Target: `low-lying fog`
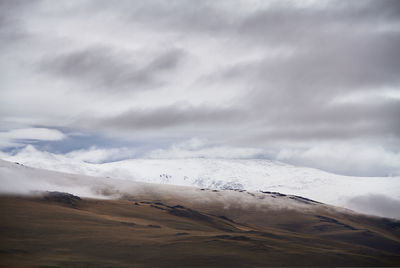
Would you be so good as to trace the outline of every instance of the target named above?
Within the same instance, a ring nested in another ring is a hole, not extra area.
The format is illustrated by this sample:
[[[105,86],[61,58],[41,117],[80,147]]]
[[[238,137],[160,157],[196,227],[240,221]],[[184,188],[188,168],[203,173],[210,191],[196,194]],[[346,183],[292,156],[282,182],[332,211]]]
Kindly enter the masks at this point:
[[[166,199],[172,197],[194,203],[207,202],[223,204],[224,207],[229,208],[229,206],[245,206],[249,205],[257,207],[268,206],[269,209],[291,208],[292,209],[312,209],[311,205],[301,202],[297,202],[287,197],[273,198],[258,191],[239,191],[229,190],[221,191],[203,190],[199,188],[191,187],[168,185],[154,184],[117,179],[97,177],[64,173],[40,169],[31,168],[20,164],[0,160],[0,180],[1,184],[0,193],[31,194],[37,191],[56,191],[67,192],[81,196],[97,198],[119,198],[128,195],[133,196],[137,195],[155,199]],[[400,218],[399,208],[400,202],[387,196],[374,194],[376,195],[361,195],[348,199],[345,207],[360,212],[395,218]]]
[[[248,205],[268,205],[268,207],[273,209],[290,208],[300,208],[304,209],[310,207],[306,203],[296,202],[291,199],[285,198],[272,198],[268,195],[258,192],[253,193],[241,190],[219,190],[203,189],[192,187],[155,184],[116,179],[96,177],[64,173],[40,169],[31,168],[23,165],[0,160],[0,165],[1,169],[0,176],[1,185],[0,192],[6,194],[18,194],[27,195],[34,194],[45,191],[55,191],[66,192],[85,197],[107,199],[111,199],[127,197],[144,197],[150,199],[180,199],[190,203],[216,203],[223,204],[226,209],[232,206],[238,206],[245,207]]]

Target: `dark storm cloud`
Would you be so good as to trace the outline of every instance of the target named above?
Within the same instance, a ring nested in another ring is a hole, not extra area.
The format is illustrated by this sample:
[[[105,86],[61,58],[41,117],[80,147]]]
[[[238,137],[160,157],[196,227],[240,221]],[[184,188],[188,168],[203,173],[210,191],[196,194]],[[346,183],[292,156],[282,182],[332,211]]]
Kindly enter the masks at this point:
[[[139,64],[135,58],[135,54],[130,55],[126,52],[116,51],[110,48],[104,47],[93,47],[87,49],[57,56],[42,63],[40,70],[57,76],[62,79],[71,79],[75,81],[83,83],[91,88],[102,89],[109,91],[127,90],[132,91],[146,89],[152,86],[156,86],[163,82],[159,75],[165,73],[169,73],[175,70],[183,59],[185,54],[183,50],[177,49],[171,49],[152,56],[143,64]]]
[[[205,107],[193,107],[185,105],[173,105],[165,107],[152,109],[131,110],[115,116],[98,120],[85,120],[90,127],[90,121],[94,122],[94,127],[117,129],[144,130],[149,129],[155,129],[172,128],[189,125],[192,126],[200,126],[211,125],[215,127],[215,125],[224,125],[242,121],[247,116],[244,112],[238,109]]]

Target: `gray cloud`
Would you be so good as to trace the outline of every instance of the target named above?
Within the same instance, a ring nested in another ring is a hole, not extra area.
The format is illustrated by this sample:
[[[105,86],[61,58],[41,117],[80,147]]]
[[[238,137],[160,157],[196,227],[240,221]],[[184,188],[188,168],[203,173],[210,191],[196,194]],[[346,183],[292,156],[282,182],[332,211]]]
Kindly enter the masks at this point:
[[[24,40],[31,38],[30,33],[26,31],[23,19],[22,19],[32,6],[36,5],[38,1],[29,1],[29,2],[18,0],[13,1],[11,0],[1,0],[0,3],[0,49],[9,49],[13,46]]]
[[[309,102],[303,103],[304,106],[295,104],[282,111],[274,112],[275,106],[270,109],[267,107],[263,109],[267,115],[263,125],[269,129],[258,137],[265,139],[315,139],[319,140],[330,139],[351,139],[365,137],[400,137],[400,124],[397,119],[400,112],[400,101],[396,101],[388,100],[369,104],[357,103],[331,105]]]
[[[327,6],[315,8],[300,8],[283,4],[272,8],[261,10],[245,18],[238,28],[242,40],[256,41],[256,46],[279,47],[287,48],[290,52],[265,57],[230,65],[219,74],[210,74],[210,83],[218,83],[251,85],[252,89],[247,105],[252,109],[255,121],[260,120],[259,125],[268,127],[267,131],[262,130],[254,136],[261,140],[270,140],[271,138],[300,140],[305,139],[344,139],[369,136],[399,136],[400,125],[397,119],[400,113],[398,101],[377,98],[371,103],[360,102],[354,103],[331,103],[336,98],[342,98],[353,92],[366,95],[380,92],[385,88],[400,88],[400,15],[400,6],[398,1],[368,1],[360,3],[342,3],[328,2]]]
[[[262,42],[266,41],[273,44],[282,45],[304,45],[308,46],[311,42],[317,45],[325,45],[329,43],[329,39],[333,37],[348,37],[361,32],[372,32],[377,30],[380,26],[395,25],[398,23],[398,16],[400,13],[400,6],[397,0],[372,0],[374,1],[352,2],[320,1],[313,7],[300,7],[293,2],[281,2],[272,7],[259,10],[244,19],[238,28],[240,33]]]
[[[274,90],[278,89],[284,93],[298,92],[312,94],[317,96],[328,97],[341,92],[364,89],[369,90],[377,90],[383,86],[399,86],[400,82],[399,73],[400,63],[400,32],[393,33],[354,34],[350,37],[337,36],[327,40],[319,46],[311,44],[306,48],[284,57],[276,57],[244,63],[231,67],[221,74],[221,79],[248,79],[264,90],[268,88]],[[307,94],[300,94],[308,99]]]
[[[102,47],[94,47],[58,56],[52,59],[44,61],[41,65],[40,71],[44,71],[57,76],[62,79],[66,78],[85,83],[88,87],[98,89],[98,88],[113,92],[121,90],[132,91],[140,90],[158,86],[163,82],[159,75],[163,73],[168,73],[176,69],[182,60],[185,54],[183,50],[175,49],[171,49],[153,57],[147,60],[145,64],[140,64],[136,61],[134,52],[132,55],[118,51],[114,51],[110,48]]]
[[[239,122],[246,118],[246,114],[241,110],[229,108],[219,108],[203,106],[195,107],[179,104],[153,109],[130,110],[118,115],[97,120],[95,119],[88,119],[87,124],[90,125],[90,121],[95,124],[91,127],[98,128],[124,129],[137,130],[157,129],[172,128],[190,126],[200,127],[208,129],[208,125],[227,125]]]
[[[15,125],[28,129],[34,124],[46,127],[72,127],[76,132],[87,130],[102,132],[111,130],[125,137],[136,130],[150,132],[153,140],[170,135],[181,140],[205,136],[211,143],[226,146],[252,146],[268,150],[279,145],[281,149],[292,149],[293,143],[305,149],[320,143],[363,143],[364,147],[383,147],[391,155],[400,152],[400,17],[400,3],[394,0],[352,1],[316,1],[312,4],[300,1],[262,1],[252,4],[247,1],[171,1],[100,1],[68,2],[56,5],[50,1],[0,1],[0,40],[2,80],[0,84],[0,121],[2,126]],[[389,165],[381,165],[380,174],[389,174],[383,170]],[[320,162],[324,160],[317,158],[306,163]],[[376,175],[365,166],[366,173]],[[360,167],[357,174],[365,174]]]
[[[104,11],[111,10],[120,14],[122,19],[128,23],[139,24],[143,27],[147,28],[157,29],[157,31],[162,31],[165,29],[170,32],[176,32],[186,34],[225,34],[233,31],[236,24],[237,24],[235,16],[231,14],[230,8],[226,9],[223,2],[210,1],[208,0],[199,2],[195,4],[189,1],[177,0],[168,3],[158,0],[151,0],[144,3],[137,1],[131,1],[121,1],[116,5],[108,1],[102,1],[101,6],[98,1],[93,1],[89,2],[88,7],[94,10],[100,10]]]

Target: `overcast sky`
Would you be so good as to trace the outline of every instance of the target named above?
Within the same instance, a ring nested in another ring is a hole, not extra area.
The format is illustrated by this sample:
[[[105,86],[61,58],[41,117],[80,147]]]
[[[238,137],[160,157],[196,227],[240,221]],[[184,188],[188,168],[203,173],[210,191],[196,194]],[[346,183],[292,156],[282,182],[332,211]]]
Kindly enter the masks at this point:
[[[265,158],[305,166],[314,167],[341,174],[375,176],[400,175],[400,0],[355,1],[259,1],[254,0],[232,1],[130,1],[86,0],[72,1],[0,0],[0,150],[5,154],[16,154],[29,144],[40,150],[59,154],[92,155],[87,161],[102,162],[132,157],[194,157]]]

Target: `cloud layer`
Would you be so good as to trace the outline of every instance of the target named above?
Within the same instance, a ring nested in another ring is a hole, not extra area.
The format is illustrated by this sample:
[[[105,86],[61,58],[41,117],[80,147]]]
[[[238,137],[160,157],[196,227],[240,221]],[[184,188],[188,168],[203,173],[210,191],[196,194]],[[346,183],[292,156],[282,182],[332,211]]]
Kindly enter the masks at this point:
[[[2,76],[0,83],[0,146],[9,150],[22,142],[6,136],[21,129],[45,129],[61,131],[63,136],[71,132],[83,133],[86,137],[102,136],[108,147],[136,149],[131,144],[154,145],[147,153],[157,148],[167,155],[164,150],[196,137],[202,139],[219,148],[232,148],[222,155],[236,157],[240,150],[256,152],[260,156],[321,168],[340,173],[362,175],[386,175],[398,172],[400,140],[400,3],[395,0],[376,0],[356,2],[316,1],[204,1],[197,3],[182,0],[169,3],[155,0],[147,1],[76,1],[55,4],[51,1],[0,1],[0,69]],[[104,147],[93,138],[80,146],[82,150]],[[61,143],[48,138],[47,150],[57,151]],[[196,155],[220,156],[221,149],[207,151]],[[24,145],[39,140],[32,131],[32,136],[23,138]],[[71,145],[71,139],[63,138],[63,148]],[[354,161],[348,162],[348,154],[354,155]],[[76,144],[69,149],[76,150]]]

